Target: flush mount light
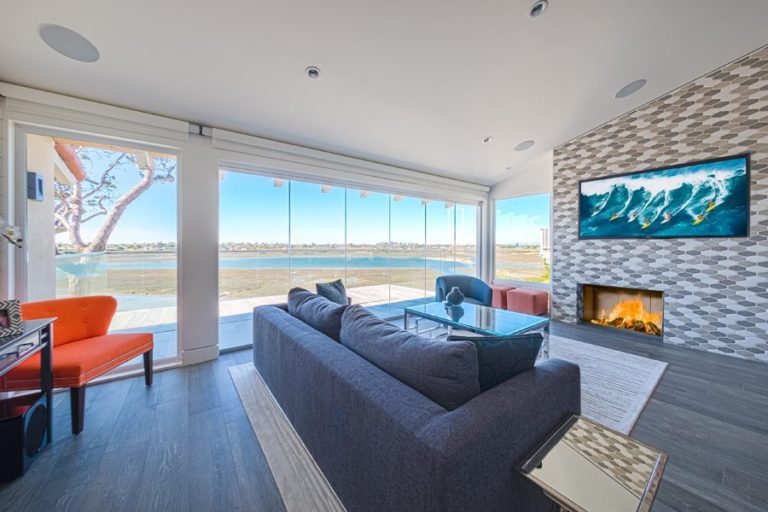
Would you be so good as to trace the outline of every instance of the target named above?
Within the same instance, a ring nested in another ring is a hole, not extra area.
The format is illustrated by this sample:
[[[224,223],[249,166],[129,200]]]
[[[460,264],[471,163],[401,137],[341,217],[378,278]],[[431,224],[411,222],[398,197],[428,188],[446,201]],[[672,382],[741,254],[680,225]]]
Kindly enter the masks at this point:
[[[635,93],[645,86],[648,80],[642,79],[638,79],[626,85],[617,91],[614,96],[617,99],[621,99],[629,96]]]
[[[68,28],[59,25],[51,24],[42,24],[39,29],[39,34],[43,41],[53,50],[67,57],[80,62],[96,62],[100,56],[98,49],[87,39],[78,33]]]
[[[548,0],[539,0],[532,5],[529,11],[529,17],[533,19],[537,18],[537,17],[541,16],[548,7]]]
[[[485,144],[487,144],[493,141],[493,137],[489,136],[487,136],[481,141]]]
[[[315,79],[319,78],[320,74],[320,70],[318,67],[314,66],[310,66],[305,69],[305,71],[306,75],[311,79]]]
[[[524,151],[534,146],[535,142],[536,141],[530,140],[525,140],[517,145],[515,148],[515,151]]]

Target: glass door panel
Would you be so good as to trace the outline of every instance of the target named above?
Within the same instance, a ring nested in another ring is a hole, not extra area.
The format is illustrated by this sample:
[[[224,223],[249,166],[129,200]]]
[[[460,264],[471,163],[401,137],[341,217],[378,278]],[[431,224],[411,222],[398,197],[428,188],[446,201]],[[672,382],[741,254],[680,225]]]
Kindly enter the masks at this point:
[[[432,286],[427,287],[426,278],[426,250],[425,229],[426,215],[425,203],[420,199],[411,197],[392,195],[391,199],[390,222],[390,256],[391,274],[390,298],[392,306],[392,313],[401,314],[403,304],[416,300],[423,300],[428,294],[433,295]]]
[[[390,202],[389,195],[351,189],[347,189],[347,221],[346,284],[349,295],[355,304],[362,304],[381,316],[385,317],[389,316],[390,285],[389,232],[389,212]]]
[[[155,339],[154,359],[176,358],[177,354],[177,159],[175,155],[110,143],[99,143],[63,137],[29,134],[26,138],[27,175],[26,216],[26,299],[32,301],[103,294],[114,296],[119,304],[111,325],[111,332],[153,332]]]
[[[221,172],[220,190],[219,247],[219,344],[222,349],[246,346],[252,343],[252,309],[259,305],[285,302],[290,280],[289,215],[289,199],[291,184],[286,180],[261,176],[239,171],[225,170]]]
[[[477,254],[478,226],[478,206],[459,204],[456,207],[456,273],[478,276]]]
[[[426,280],[427,286],[432,285],[432,292],[434,292],[434,284],[437,276],[455,274],[455,215],[456,207],[453,203],[438,201],[429,201],[426,206],[426,238],[427,242],[426,255]]]
[[[316,283],[332,281],[345,278],[345,189],[326,185],[293,181],[291,185],[290,210],[291,274],[290,286],[304,288],[314,292]]]

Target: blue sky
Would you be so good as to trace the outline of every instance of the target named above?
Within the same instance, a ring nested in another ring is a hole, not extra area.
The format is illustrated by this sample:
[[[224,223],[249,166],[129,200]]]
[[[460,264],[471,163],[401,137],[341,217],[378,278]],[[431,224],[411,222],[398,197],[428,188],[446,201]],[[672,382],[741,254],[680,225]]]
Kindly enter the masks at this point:
[[[541,238],[541,228],[550,227],[550,205],[549,194],[538,194],[523,197],[497,200],[495,205],[496,211],[495,217],[496,227],[496,243],[505,245],[514,244],[527,244],[538,245]]]
[[[347,213],[347,239],[352,244],[372,244],[393,241],[404,243],[424,243],[426,222],[428,243],[453,244],[453,223],[455,214],[458,227],[456,237],[459,244],[476,243],[477,207],[447,203],[440,201],[429,201],[425,207],[419,198],[403,197],[396,202],[389,194],[371,193],[363,198],[359,190],[332,187],[323,194],[320,184],[285,181],[281,187],[276,187],[272,178],[237,172],[220,172],[220,241],[225,242],[250,242],[287,243],[289,226],[288,206],[290,189],[292,242],[296,244],[343,244],[345,236],[345,194]],[[127,208],[110,239],[110,243],[153,242],[170,242],[176,239],[177,182],[171,183],[156,183]],[[119,195],[139,181],[138,169],[128,163],[115,172]],[[93,160],[82,162],[91,176],[99,176],[112,157],[101,151],[89,153]],[[82,225],[82,235],[89,242],[105,218],[101,216]],[[67,242],[67,234],[59,234],[56,241]]]

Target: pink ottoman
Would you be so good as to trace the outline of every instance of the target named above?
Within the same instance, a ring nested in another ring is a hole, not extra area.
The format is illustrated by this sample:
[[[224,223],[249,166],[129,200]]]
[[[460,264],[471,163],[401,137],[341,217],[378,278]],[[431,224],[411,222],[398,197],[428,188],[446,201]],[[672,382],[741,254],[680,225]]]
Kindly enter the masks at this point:
[[[507,292],[516,288],[514,286],[506,285],[494,284],[491,285],[492,293],[492,307],[502,309],[507,309]]]
[[[547,291],[537,289],[517,288],[506,292],[506,309],[517,312],[531,315],[542,316],[547,315],[549,297]]]

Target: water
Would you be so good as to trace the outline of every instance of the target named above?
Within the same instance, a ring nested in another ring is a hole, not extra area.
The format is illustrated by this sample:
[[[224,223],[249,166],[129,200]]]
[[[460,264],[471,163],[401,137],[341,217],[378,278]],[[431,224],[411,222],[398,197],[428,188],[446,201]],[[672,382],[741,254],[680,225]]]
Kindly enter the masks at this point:
[[[580,231],[582,237],[591,238],[629,237],[634,238],[661,237],[686,237],[743,236],[748,235],[749,213],[749,186],[746,170],[746,160],[742,157],[730,160],[690,166],[681,168],[619,177],[583,183],[580,198]]]
[[[220,260],[220,267],[228,269],[258,269],[262,270],[275,269],[333,269],[354,268],[425,268],[439,272],[453,272],[454,261],[411,257],[391,257],[382,256],[345,258],[336,256],[260,257],[247,256],[241,257],[229,256]],[[126,255],[131,253],[119,254],[119,260],[116,261],[102,255],[92,257],[79,255],[75,257],[67,255],[57,257],[57,267],[66,273],[78,277],[85,277],[101,270],[132,270],[176,269],[177,263],[176,258],[160,259],[147,259],[144,254],[137,253],[134,261],[126,261]],[[470,264],[456,261],[455,268],[460,269],[472,268]]]

